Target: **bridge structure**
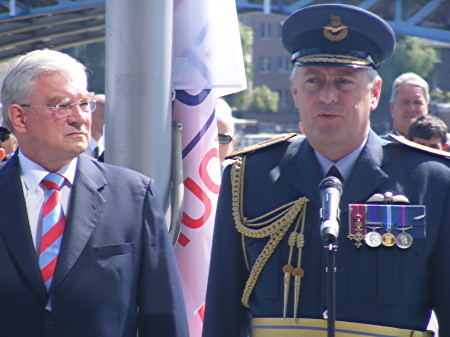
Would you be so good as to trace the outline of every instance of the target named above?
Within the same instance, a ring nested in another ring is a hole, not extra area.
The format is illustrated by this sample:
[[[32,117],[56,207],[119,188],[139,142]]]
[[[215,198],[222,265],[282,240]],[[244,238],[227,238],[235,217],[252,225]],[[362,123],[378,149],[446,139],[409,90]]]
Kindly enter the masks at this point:
[[[32,50],[46,47],[58,50],[105,40],[105,14],[106,0],[0,0],[0,62]],[[372,11],[386,20],[397,34],[404,35],[410,35],[442,42],[450,43],[450,0],[350,0],[332,1],[310,0],[236,0],[236,4],[239,14],[267,11],[287,15],[302,7],[323,3],[337,3],[353,5]]]

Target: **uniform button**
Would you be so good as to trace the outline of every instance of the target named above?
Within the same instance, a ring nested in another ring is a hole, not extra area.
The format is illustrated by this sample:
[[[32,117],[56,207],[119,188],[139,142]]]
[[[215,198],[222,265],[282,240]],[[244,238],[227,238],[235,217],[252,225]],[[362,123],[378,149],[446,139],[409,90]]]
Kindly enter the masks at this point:
[[[50,330],[53,329],[54,325],[54,322],[52,321],[47,321],[46,324],[46,329]]]

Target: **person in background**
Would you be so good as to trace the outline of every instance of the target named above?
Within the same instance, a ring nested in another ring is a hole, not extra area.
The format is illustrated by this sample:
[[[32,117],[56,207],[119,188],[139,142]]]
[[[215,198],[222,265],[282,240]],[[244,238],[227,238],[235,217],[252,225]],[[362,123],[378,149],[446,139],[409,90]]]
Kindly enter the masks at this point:
[[[3,305],[0,311],[1,335],[19,337],[35,336],[96,337],[102,336],[139,337],[161,336],[188,337],[188,330],[183,298],[174,255],[154,181],[132,170],[102,163],[83,155],[90,141],[91,114],[95,109],[94,94],[88,91],[86,69],[82,64],[64,53],[45,49],[31,52],[18,58],[3,80],[1,91],[4,124],[16,135],[19,146],[18,152],[0,168],[0,211],[2,215],[0,230],[0,301]]]
[[[435,115],[428,114],[418,117],[410,124],[408,134],[408,139],[416,143],[436,149],[446,151],[448,147],[447,140],[448,127],[445,122]]]
[[[430,102],[429,87],[428,83],[423,78],[416,74],[411,72],[407,72],[397,77],[394,81],[392,87],[390,102],[390,110],[393,121],[393,129],[391,133],[401,136],[407,139],[409,126],[416,117],[428,114],[429,102]]]
[[[6,127],[0,126],[0,143],[1,148],[3,148],[5,152],[5,156],[3,160],[3,161],[7,160],[13,155],[17,148],[17,141],[15,136]]]
[[[92,113],[91,138],[91,140],[88,147],[84,153],[98,160],[104,151],[104,137],[103,139],[105,120],[105,94],[97,94],[93,97],[96,101],[96,109]]]
[[[336,249],[335,297],[336,301],[336,336],[433,336],[426,329],[433,307],[437,315],[441,336],[450,336],[450,294],[448,287],[450,276],[448,245],[450,234],[450,160],[427,148],[418,149],[401,142],[390,142],[377,135],[370,127],[370,113],[377,108],[383,83],[376,69],[395,52],[395,36],[389,25],[373,13],[353,6],[338,4],[325,4],[302,8],[290,15],[282,24],[282,43],[291,55],[294,67],[291,82],[294,103],[299,112],[304,137],[289,135],[261,145],[238,150],[231,154],[236,162],[224,169],[215,223],[204,320],[203,337],[228,337],[327,336],[328,297],[327,256]],[[339,203],[340,212],[328,205],[321,193]],[[333,192],[323,192],[333,187]]]
[[[235,136],[235,129],[234,122],[231,109],[227,102],[222,98],[217,98],[216,101],[215,110],[216,114],[218,131],[219,153],[219,159],[222,167],[226,156],[230,154],[234,150]]]

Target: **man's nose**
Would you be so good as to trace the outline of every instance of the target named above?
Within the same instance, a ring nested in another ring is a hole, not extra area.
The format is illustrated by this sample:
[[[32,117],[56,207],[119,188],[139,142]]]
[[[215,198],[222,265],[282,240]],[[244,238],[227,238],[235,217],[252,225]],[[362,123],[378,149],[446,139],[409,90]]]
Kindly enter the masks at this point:
[[[321,93],[320,100],[326,104],[330,104],[335,103],[337,102],[338,92],[336,88],[333,83],[330,82],[325,84]]]

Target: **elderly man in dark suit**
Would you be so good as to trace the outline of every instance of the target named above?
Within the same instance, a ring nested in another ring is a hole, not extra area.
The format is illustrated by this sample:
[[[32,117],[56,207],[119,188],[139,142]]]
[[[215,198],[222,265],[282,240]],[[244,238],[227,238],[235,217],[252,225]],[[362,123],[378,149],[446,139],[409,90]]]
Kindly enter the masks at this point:
[[[7,126],[15,132],[20,150],[0,169],[0,211],[2,215],[0,227],[0,335],[15,337],[45,336],[84,337],[188,336],[184,305],[173,252],[168,235],[154,182],[139,173],[93,161],[82,154],[90,141],[91,112],[95,109],[94,95],[87,91],[87,79],[84,66],[66,54],[49,50],[39,50],[27,54],[18,59],[3,81],[2,90],[3,116]]]
[[[284,45],[291,54],[294,67],[291,79],[294,102],[299,111],[305,137],[288,136],[230,154],[237,161],[225,169],[218,204],[206,301],[203,337],[225,337],[330,336],[326,331],[334,326],[324,318],[331,318],[328,273],[335,272],[335,331],[329,331],[337,336],[432,336],[425,330],[433,307],[437,315],[441,336],[450,336],[450,291],[450,253],[448,249],[450,234],[450,163],[445,156],[381,139],[370,129],[370,112],[376,108],[379,100],[382,82],[375,69],[394,53],[395,37],[387,23],[372,13],[352,6],[331,4],[306,7],[292,14],[283,24],[282,35]],[[319,192],[319,185],[330,191],[326,195],[336,203],[336,195],[340,193],[340,220],[325,217],[333,208]],[[336,255],[336,267],[326,272],[327,258],[334,251]],[[324,209],[322,216],[334,225],[321,221],[321,205]]]

